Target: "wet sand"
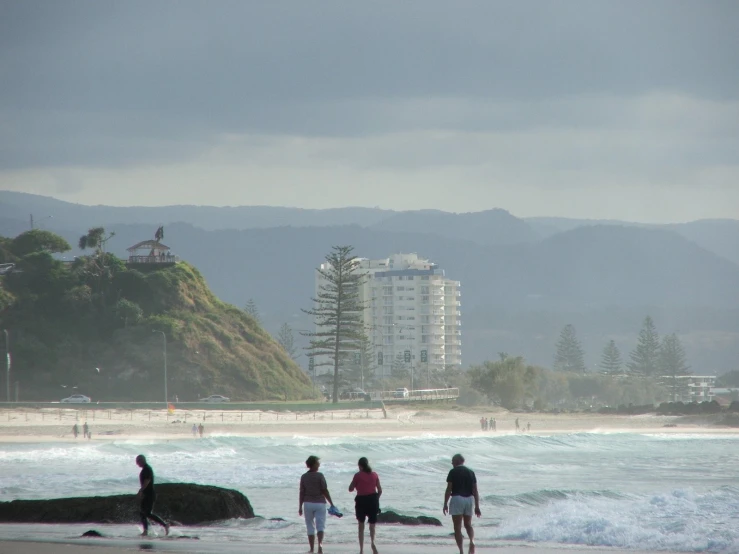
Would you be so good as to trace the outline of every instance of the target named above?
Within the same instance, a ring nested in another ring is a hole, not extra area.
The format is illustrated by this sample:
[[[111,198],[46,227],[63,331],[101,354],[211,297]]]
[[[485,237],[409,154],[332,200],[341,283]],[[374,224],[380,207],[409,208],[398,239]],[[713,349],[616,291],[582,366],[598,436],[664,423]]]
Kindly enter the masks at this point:
[[[133,543],[129,545],[115,545],[107,546],[99,544],[68,544],[0,541],[0,554],[127,554],[141,551],[199,553],[205,554],[247,552],[251,554],[303,554],[308,549],[303,545],[233,544],[210,545],[172,544],[156,541]],[[567,552],[576,552],[584,554],[653,554],[638,551],[588,547],[530,546],[502,545],[494,547],[478,547],[475,554],[499,552],[507,554],[561,554]],[[451,540],[448,546],[425,545],[421,546],[395,545],[383,546],[379,554],[456,554],[456,546]],[[327,544],[324,548],[324,554],[344,554],[358,552],[358,545],[333,545]],[[367,545],[366,552],[371,552]],[[660,554],[670,554],[668,551]]]

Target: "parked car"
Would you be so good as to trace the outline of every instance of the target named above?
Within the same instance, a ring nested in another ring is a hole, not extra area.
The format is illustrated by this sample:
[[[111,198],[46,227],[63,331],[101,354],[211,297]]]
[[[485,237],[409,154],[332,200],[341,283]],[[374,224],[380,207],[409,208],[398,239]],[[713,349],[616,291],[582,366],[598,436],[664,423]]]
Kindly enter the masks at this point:
[[[370,396],[367,392],[359,388],[343,391],[340,395],[340,399],[349,400],[357,400],[370,401]]]
[[[230,402],[230,398],[220,395],[211,395],[211,396],[204,398],[199,401],[204,402],[211,402],[215,403],[220,402]]]
[[[407,388],[397,388],[393,393],[393,397],[396,398],[408,398],[409,396],[409,392]]]
[[[85,395],[79,394],[75,394],[63,399],[62,398],[61,403],[90,403],[91,399]]]

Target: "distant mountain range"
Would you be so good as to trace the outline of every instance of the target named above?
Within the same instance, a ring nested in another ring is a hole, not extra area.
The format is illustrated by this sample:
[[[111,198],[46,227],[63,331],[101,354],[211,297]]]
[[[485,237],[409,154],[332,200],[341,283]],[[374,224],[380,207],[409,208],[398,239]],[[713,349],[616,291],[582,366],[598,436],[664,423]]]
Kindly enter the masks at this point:
[[[708,250],[739,265],[739,220],[713,219],[674,224],[644,224],[614,220],[596,220],[549,217],[518,218],[501,209],[459,214],[433,210],[399,212],[374,208],[353,207],[330,209],[309,209],[263,206],[222,207],[177,205],[161,207],[129,207],[89,206],[70,203],[43,196],[0,190],[0,225],[29,228],[32,213],[39,225],[58,229],[96,226],[103,222],[151,225],[155,226],[183,222],[207,230],[238,230],[287,226],[298,227],[324,227],[353,225],[387,231],[431,234],[470,241],[485,245],[512,244],[534,242],[565,231],[597,225],[610,225],[670,230]]]
[[[595,368],[606,340],[614,338],[627,359],[644,316],[651,313],[660,331],[680,333],[696,373],[736,370],[739,357],[739,220],[708,220],[676,225],[648,225],[553,218],[518,219],[504,210],[457,214],[435,211],[396,212],[367,208],[321,210],[263,207],[211,207],[121,208],[74,205],[49,198],[0,191],[0,234],[13,236],[29,228],[28,214],[33,213],[38,226],[60,233],[73,244],[88,227],[100,225],[117,232],[108,248],[122,256],[128,246],[153,236],[157,225],[165,225],[165,244],[199,268],[214,291],[226,301],[242,306],[253,297],[260,308],[267,329],[274,332],[284,320],[298,330],[311,325],[299,309],[308,307],[313,290],[313,271],[333,244],[353,244],[356,254],[365,257],[385,257],[394,252],[416,252],[437,262],[450,277],[462,281],[463,355],[466,364],[496,357],[499,351],[526,355],[532,362],[550,365],[559,330],[567,323],[574,323],[587,352],[588,365]]]

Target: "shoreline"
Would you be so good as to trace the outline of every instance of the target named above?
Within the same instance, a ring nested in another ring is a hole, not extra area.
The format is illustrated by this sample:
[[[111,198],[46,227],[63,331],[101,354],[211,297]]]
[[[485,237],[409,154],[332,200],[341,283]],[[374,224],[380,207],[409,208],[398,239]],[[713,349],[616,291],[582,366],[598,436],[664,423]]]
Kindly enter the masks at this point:
[[[210,543],[196,544],[201,541],[193,541],[186,544],[180,541],[142,539],[132,541],[113,541],[108,545],[95,539],[89,540],[78,539],[67,542],[55,541],[17,541],[0,540],[0,551],[4,554],[60,554],[82,552],[89,554],[126,554],[140,550],[167,552],[198,553],[207,554],[247,552],[251,554],[273,554],[277,553],[296,554],[306,552],[306,544],[279,544],[249,543],[248,545],[240,543]],[[501,543],[491,546],[477,546],[476,553],[502,551],[508,554],[561,554],[565,552],[577,552],[585,554],[654,554],[648,551],[630,550],[606,547],[592,547],[580,545],[524,544]],[[454,540],[450,537],[449,545],[386,545],[378,544],[381,553],[414,554],[438,554],[456,551]],[[333,544],[327,541],[323,550],[327,554],[357,549],[356,543],[349,547],[345,544]],[[671,551],[660,551],[661,554],[678,554]],[[469,543],[465,538],[465,552]]]
[[[100,411],[71,409],[22,409],[18,410],[0,409],[0,443],[22,443],[66,441],[97,443],[103,441],[200,439],[192,434],[192,425],[204,424],[204,438],[230,437],[249,437],[258,438],[307,436],[393,438],[426,436],[479,438],[518,435],[546,436],[579,433],[615,434],[619,433],[732,436],[739,435],[739,428],[712,425],[710,418],[703,417],[648,415],[608,415],[581,413],[567,414],[526,413],[522,414],[478,409],[437,409],[425,407],[413,408],[388,408],[385,415],[382,410],[337,409],[331,412],[248,412],[237,410],[178,410],[172,415],[163,410]],[[480,430],[480,416],[496,418],[497,431]],[[90,425],[92,440],[83,438],[81,433],[84,422]],[[524,429],[530,423],[531,431],[516,432],[516,419]],[[81,435],[75,440],[71,429],[77,424]]]

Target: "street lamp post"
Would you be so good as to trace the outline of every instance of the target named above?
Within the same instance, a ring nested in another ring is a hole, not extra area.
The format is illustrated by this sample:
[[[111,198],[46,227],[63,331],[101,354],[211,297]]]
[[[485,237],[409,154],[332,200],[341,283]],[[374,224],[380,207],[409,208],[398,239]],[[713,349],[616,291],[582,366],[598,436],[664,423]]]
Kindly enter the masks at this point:
[[[163,345],[164,367],[164,384],[165,402],[165,406],[169,405],[168,404],[167,379],[167,343],[166,334],[162,331],[158,330],[154,330],[153,333],[160,333],[163,338]]]
[[[9,335],[7,329],[4,329],[5,342],[6,350],[6,361],[7,365],[6,374],[6,397],[8,404],[10,401],[10,378],[11,362],[11,358],[9,344]]]

